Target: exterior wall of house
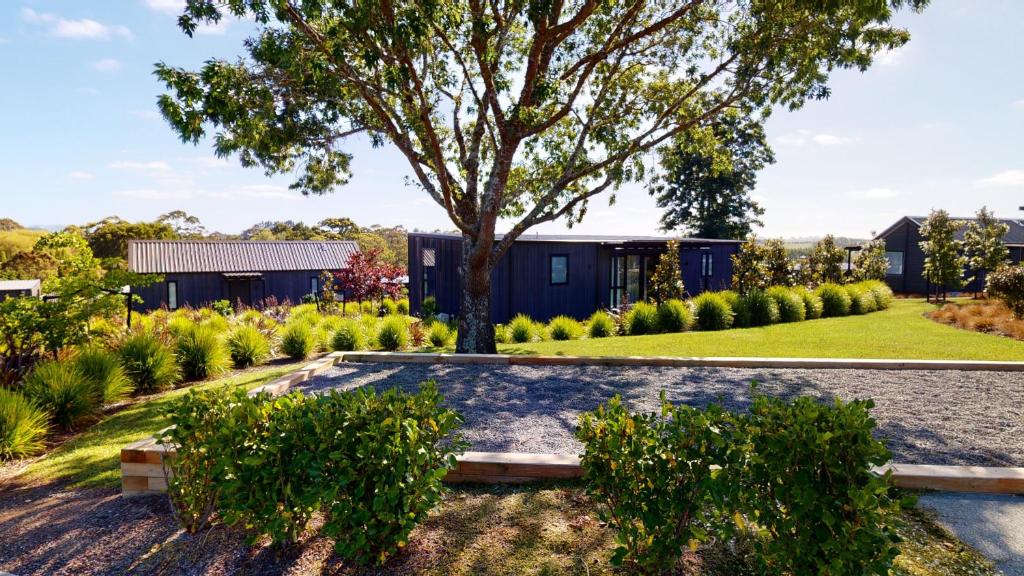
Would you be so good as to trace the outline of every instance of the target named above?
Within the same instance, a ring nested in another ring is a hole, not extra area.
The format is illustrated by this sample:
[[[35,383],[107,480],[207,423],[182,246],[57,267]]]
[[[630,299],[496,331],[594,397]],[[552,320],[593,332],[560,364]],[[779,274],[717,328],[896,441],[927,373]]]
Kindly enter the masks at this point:
[[[177,306],[203,307],[217,300],[230,300],[235,305],[240,298],[246,306],[258,303],[272,296],[280,302],[287,299],[294,303],[300,302],[303,296],[312,293],[312,279],[319,277],[322,271],[316,270],[307,271],[281,271],[261,272],[262,278],[230,280],[220,273],[180,273],[164,275],[164,280],[143,288],[133,288],[133,292],[142,298],[143,303],[135,305],[134,310],[144,312],[168,306],[168,284],[175,281],[177,292]]]
[[[491,313],[493,322],[504,323],[520,312],[543,322],[562,314],[584,319],[597,310],[610,307],[612,259],[618,255],[656,256],[664,251],[664,242],[624,243],[534,241],[517,241],[499,262],[492,273]],[[461,240],[455,237],[409,234],[409,297],[411,310],[418,312],[426,295],[435,297],[440,312],[457,316],[460,308],[461,282]],[[696,294],[706,289],[724,289],[729,287],[732,271],[730,256],[738,250],[739,245],[715,243],[697,244],[686,243],[680,249],[681,269],[687,292]],[[552,257],[568,257],[568,281],[563,284],[551,284]],[[710,253],[713,263],[711,275],[706,278],[701,275],[702,253]]]

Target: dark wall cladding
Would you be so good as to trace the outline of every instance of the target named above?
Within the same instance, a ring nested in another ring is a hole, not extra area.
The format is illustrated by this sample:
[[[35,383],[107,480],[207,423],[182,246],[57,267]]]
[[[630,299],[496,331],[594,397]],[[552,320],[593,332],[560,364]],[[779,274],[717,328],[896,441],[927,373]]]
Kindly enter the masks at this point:
[[[307,270],[305,271],[273,271],[258,273],[260,277],[231,279],[220,273],[177,273],[164,275],[164,280],[147,287],[133,289],[133,293],[141,297],[144,303],[133,307],[139,311],[148,311],[168,306],[168,284],[173,281],[176,285],[178,307],[202,307],[218,300],[229,300],[234,305],[240,299],[245,305],[252,305],[272,296],[282,303],[285,299],[298,304],[304,296],[312,292],[312,280],[319,277],[321,270]]]

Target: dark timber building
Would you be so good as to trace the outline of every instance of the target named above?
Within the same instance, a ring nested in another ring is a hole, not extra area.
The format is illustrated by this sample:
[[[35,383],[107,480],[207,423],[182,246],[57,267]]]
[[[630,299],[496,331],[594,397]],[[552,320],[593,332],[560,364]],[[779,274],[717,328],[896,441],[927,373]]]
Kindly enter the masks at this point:
[[[498,263],[492,275],[491,298],[492,321],[504,323],[520,312],[543,322],[562,313],[582,320],[598,309],[618,307],[626,302],[634,302],[648,298],[649,281],[659,257],[666,250],[667,238],[655,237],[545,235],[525,235],[516,241]],[[437,300],[440,313],[458,315],[461,301],[461,237],[456,235],[412,233],[408,236],[409,256],[409,294],[411,310],[418,311],[425,296],[432,296]],[[729,288],[732,273],[731,255],[738,251],[741,241],[678,238],[682,277],[688,294]]]
[[[173,309],[183,306],[200,307],[218,300],[228,300],[234,305],[256,306],[272,297],[279,301],[299,302],[303,296],[320,292],[319,276],[324,270],[335,272],[345,267],[350,256],[358,251],[357,243],[350,241],[153,241],[129,241],[128,254],[128,267],[133,272],[162,275],[164,280],[147,287],[133,289],[145,302],[136,309],[146,311],[162,307]]]
[[[927,293],[932,286],[923,276],[924,254],[919,244],[923,239],[920,233],[920,228],[927,218],[906,216],[902,218],[876,237],[885,241],[889,266],[886,281],[894,291],[904,293]],[[999,219],[1010,228],[1003,240],[1009,251],[1010,260],[1015,263],[1021,262],[1024,257],[1024,221],[1017,219]],[[984,290],[984,274],[964,287],[965,291],[972,292]],[[958,240],[963,240],[963,229],[955,235]],[[974,218],[952,218],[959,221],[970,221]]]

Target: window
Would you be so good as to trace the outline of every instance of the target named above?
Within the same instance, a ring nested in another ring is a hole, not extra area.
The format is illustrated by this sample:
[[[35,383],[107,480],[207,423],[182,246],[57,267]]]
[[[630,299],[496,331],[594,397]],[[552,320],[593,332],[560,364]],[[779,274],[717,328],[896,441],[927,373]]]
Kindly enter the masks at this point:
[[[434,267],[436,258],[435,254],[435,250],[431,248],[423,248],[421,256],[422,256],[422,265],[425,267]]]
[[[611,259],[611,277],[610,288],[609,307],[616,308],[622,305],[625,283],[625,256],[616,256]]]
[[[421,248],[421,261],[423,269],[422,284],[422,297],[425,298],[433,293],[433,279],[436,275],[435,267],[436,263],[436,257],[435,250],[431,248]]]
[[[178,308],[177,285],[177,281],[167,281],[167,305],[170,310],[174,310]]]
[[[561,285],[568,284],[568,269],[569,255],[550,255],[550,285]]]
[[[313,276],[310,280],[310,285],[311,293],[314,297],[318,296],[320,291],[319,286],[319,277]]]
[[[904,252],[900,251],[886,251],[886,257],[888,261],[887,275],[903,275],[903,262]]]
[[[709,252],[701,252],[701,276],[705,278],[709,277],[713,275],[713,254]]]

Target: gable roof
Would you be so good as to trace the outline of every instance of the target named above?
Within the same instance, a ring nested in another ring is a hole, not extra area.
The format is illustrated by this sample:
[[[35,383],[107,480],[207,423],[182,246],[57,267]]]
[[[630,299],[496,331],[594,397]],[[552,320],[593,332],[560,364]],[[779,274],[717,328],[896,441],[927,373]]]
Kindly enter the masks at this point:
[[[998,221],[1008,226],[1008,230],[1003,239],[1004,244],[1011,246],[1024,246],[1024,220],[1019,219],[997,218]],[[916,228],[920,228],[927,219],[927,216],[905,216],[876,236],[876,238],[882,238],[886,236],[896,228],[905,222],[909,223]],[[951,215],[950,220],[967,222],[977,219],[972,217],[952,217]],[[963,231],[962,229],[956,233],[956,240],[963,240]]]
[[[360,249],[355,241],[219,241],[197,240],[139,240],[128,242],[128,270],[140,273],[164,274],[168,273],[297,271],[302,270],[337,270],[345,267],[349,258]]]

